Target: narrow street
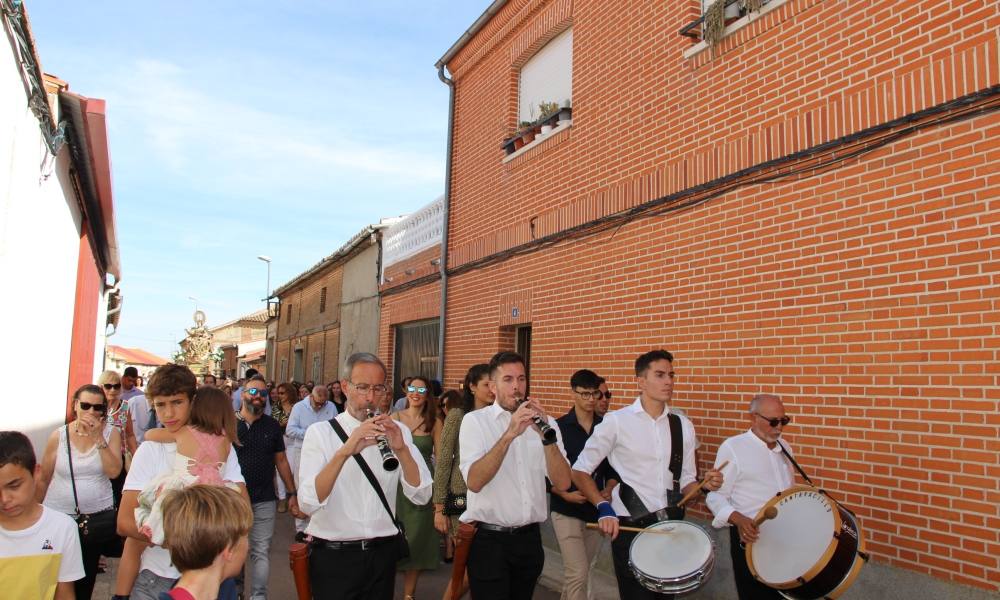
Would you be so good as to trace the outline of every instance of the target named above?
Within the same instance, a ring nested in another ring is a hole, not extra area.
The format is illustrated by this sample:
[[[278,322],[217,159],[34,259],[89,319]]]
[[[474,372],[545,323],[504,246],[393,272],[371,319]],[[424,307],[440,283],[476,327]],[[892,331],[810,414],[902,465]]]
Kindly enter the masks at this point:
[[[270,553],[271,557],[269,587],[269,597],[273,600],[292,600],[296,598],[294,584],[288,564],[287,550],[293,538],[293,519],[287,514],[279,514],[276,522],[275,533]],[[425,572],[420,579],[415,597],[420,600],[437,600],[441,598],[449,580],[451,571],[451,565],[442,563],[438,569],[432,572]],[[92,597],[98,600],[109,598],[113,592],[112,586],[117,560],[111,560],[109,573],[99,575]],[[535,600],[556,600],[560,594],[544,588],[540,583],[534,595]],[[395,600],[403,600],[403,587],[402,574],[397,574]]]

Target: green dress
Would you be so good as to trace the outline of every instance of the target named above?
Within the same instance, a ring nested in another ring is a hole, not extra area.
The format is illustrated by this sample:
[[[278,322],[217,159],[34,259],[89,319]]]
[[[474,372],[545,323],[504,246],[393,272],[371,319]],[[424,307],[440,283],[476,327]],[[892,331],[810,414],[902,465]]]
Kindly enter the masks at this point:
[[[404,526],[410,550],[410,557],[399,562],[397,566],[398,570],[433,570],[439,566],[439,548],[441,536],[434,527],[434,510],[431,502],[421,506],[415,505],[406,498],[401,485],[397,494],[396,511]],[[429,469],[433,472],[431,464],[431,456],[433,449],[433,437],[429,435],[413,435],[413,442],[421,454]]]

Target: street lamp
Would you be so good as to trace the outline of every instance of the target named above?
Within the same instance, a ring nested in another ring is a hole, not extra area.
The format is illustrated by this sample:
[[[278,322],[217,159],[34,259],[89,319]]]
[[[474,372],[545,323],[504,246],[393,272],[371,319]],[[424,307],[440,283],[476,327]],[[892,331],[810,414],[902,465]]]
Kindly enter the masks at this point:
[[[267,283],[266,292],[264,300],[266,304],[269,300],[270,294],[270,278],[271,258],[263,255],[258,255],[257,259],[267,263]]]
[[[190,296],[189,295],[188,299],[194,302],[196,311],[197,313],[198,307],[198,299],[194,297]]]

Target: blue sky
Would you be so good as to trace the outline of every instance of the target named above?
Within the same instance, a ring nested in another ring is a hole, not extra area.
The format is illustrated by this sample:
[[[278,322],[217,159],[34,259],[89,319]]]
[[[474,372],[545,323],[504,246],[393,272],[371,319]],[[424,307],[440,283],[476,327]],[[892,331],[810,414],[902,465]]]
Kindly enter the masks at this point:
[[[44,70],[66,80],[77,94],[106,99],[125,302],[118,332],[108,343],[147,349],[168,359],[191,323],[195,297],[213,326],[261,308],[267,269],[255,256],[272,256],[272,288],[294,277],[330,253],[370,222],[414,211],[443,193],[447,118],[447,89],[438,79],[433,65],[487,7],[490,0],[344,2],[340,0],[171,2],[27,0],[27,6]]]

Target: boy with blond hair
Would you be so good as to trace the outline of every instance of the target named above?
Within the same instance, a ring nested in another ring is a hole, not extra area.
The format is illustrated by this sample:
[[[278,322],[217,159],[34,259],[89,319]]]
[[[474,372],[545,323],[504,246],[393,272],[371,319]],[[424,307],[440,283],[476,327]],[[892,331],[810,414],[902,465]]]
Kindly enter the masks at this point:
[[[182,573],[176,585],[171,591],[160,593],[160,600],[214,600],[220,596],[220,587],[223,581],[240,573],[248,551],[248,536],[253,520],[253,515],[247,502],[239,493],[225,487],[197,484],[184,489],[169,492],[163,501],[165,545],[169,550],[171,562]]]

